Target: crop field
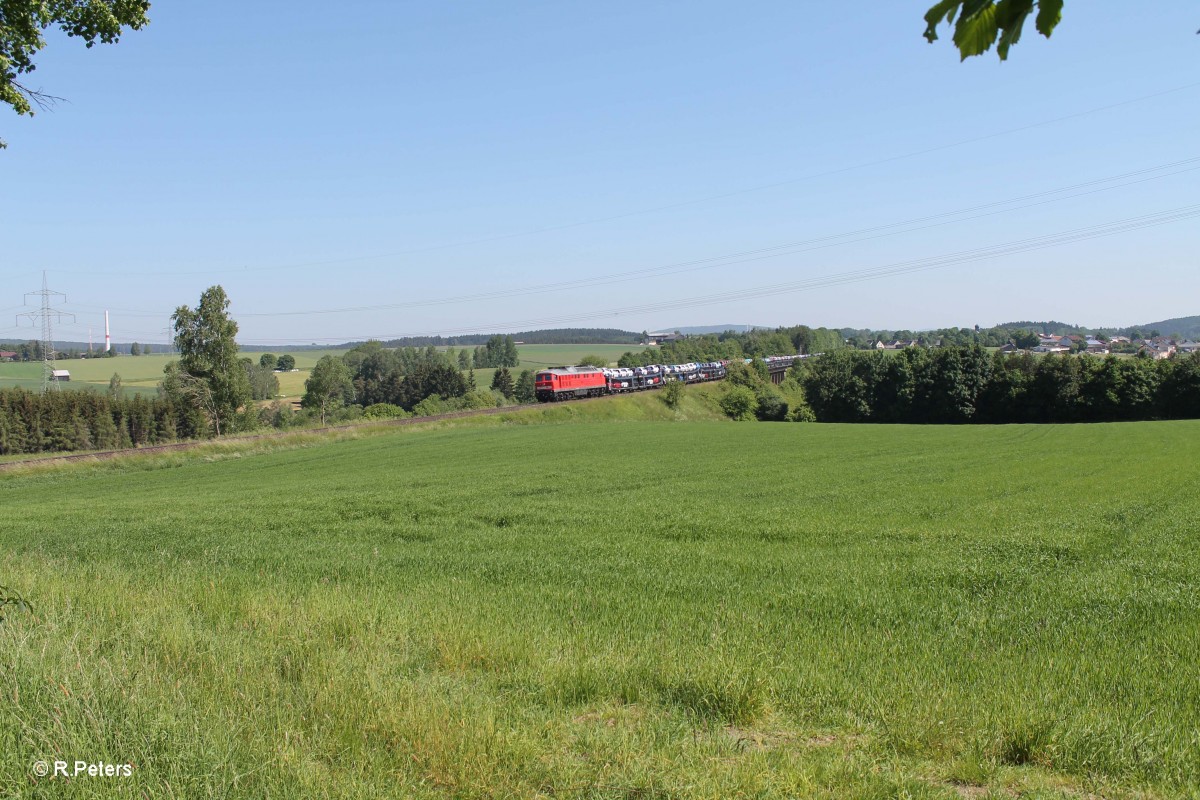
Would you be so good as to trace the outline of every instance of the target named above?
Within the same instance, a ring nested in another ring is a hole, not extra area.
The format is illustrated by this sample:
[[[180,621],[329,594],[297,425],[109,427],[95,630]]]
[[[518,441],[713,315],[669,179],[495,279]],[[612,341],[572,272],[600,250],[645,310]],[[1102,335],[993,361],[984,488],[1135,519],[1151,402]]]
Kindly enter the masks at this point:
[[[977,427],[906,427],[651,421],[581,422],[591,409],[634,408],[618,399],[461,425],[404,430],[240,457],[151,457],[0,474],[6,517],[0,532],[0,581],[32,601],[33,614],[6,610],[0,629],[0,788],[21,797],[352,797],[823,798],[1195,797],[1200,790],[1200,474],[1200,423]],[[130,778],[100,781],[36,778],[30,766],[39,759],[133,764]]]

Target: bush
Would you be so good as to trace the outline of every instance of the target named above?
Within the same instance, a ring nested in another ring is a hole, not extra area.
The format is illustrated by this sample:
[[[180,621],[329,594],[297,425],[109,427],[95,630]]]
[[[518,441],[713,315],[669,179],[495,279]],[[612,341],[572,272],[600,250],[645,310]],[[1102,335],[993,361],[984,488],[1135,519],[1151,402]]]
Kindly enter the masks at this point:
[[[729,385],[746,387],[755,390],[768,381],[761,376],[752,366],[736,360],[727,366],[726,381]]]
[[[816,422],[816,415],[807,404],[793,404],[790,408],[786,421],[797,422]]]
[[[666,383],[661,392],[661,398],[666,405],[673,410],[678,408],[682,401],[684,390],[682,381],[670,381]]]
[[[388,403],[375,403],[363,409],[363,418],[374,420],[399,419],[413,416],[408,412],[396,405]]]
[[[719,403],[722,412],[735,421],[747,421],[755,419],[758,403],[755,393],[750,389],[744,386],[730,385]]]
[[[456,405],[452,405],[438,395],[434,394],[427,397],[415,405],[412,410],[413,416],[419,417],[436,415],[458,410]]]
[[[783,421],[788,418],[789,404],[772,385],[768,384],[760,388],[756,393],[757,408],[755,415],[760,421]]]
[[[787,421],[800,422],[816,422],[816,416],[807,403],[803,387],[800,382],[795,379],[791,371],[788,376],[779,387],[780,393],[788,404],[788,411],[785,418]]]
[[[259,425],[280,429],[286,429],[295,423],[291,404],[280,401],[263,406],[258,409]]]
[[[497,390],[479,390],[468,393],[450,404],[462,410],[491,408],[503,405],[506,400],[505,395]]]

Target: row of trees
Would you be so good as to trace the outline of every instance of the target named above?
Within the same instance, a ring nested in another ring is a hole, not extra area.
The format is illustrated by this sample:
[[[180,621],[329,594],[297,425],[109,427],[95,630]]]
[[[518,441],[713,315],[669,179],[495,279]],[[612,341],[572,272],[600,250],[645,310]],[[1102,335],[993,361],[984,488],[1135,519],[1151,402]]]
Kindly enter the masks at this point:
[[[798,364],[793,371],[817,420],[833,422],[934,423],[1004,423],[1081,422],[1185,418],[1200,418],[1200,355],[1164,360],[1056,355],[1045,356],[992,354],[977,346],[927,349],[912,348],[896,353],[841,351]]]
[[[0,343],[0,350],[13,352],[17,354],[13,360],[20,361],[41,361],[43,357],[43,350],[41,342],[36,340],[16,343]],[[55,350],[54,357],[59,360],[69,360],[89,358],[105,358],[119,356],[118,346],[114,345],[113,349],[107,352],[100,350],[95,351],[73,346]],[[152,346],[133,342],[129,347],[129,355],[136,356],[152,353]]]
[[[1042,323],[1030,322],[1016,322],[988,328],[945,328],[927,331],[854,329],[843,329],[839,332],[852,349],[872,349],[877,342],[912,341],[924,346],[964,346],[999,347],[1011,343],[1022,348],[1031,348],[1038,344],[1039,334],[1078,335],[1095,335],[1104,340],[1117,334],[1116,329],[1090,330],[1055,322]],[[1159,331],[1152,329],[1130,329],[1131,333],[1128,338],[1152,338],[1159,335]]]
[[[514,336],[504,336],[496,335],[489,338],[485,344],[475,348],[472,359],[474,368],[516,367],[520,363]]]
[[[646,335],[618,329],[578,328],[564,328],[519,332],[511,335],[514,340],[529,344],[635,344],[645,339]],[[471,334],[459,336],[446,337],[438,336],[408,337],[384,341],[384,346],[389,348],[434,346],[439,347],[454,347],[484,345],[494,336],[489,334]]]
[[[617,361],[620,367],[633,367],[664,363],[685,363],[699,361],[732,360],[779,355],[827,353],[845,347],[840,331],[823,328],[812,328],[804,325],[770,330],[757,329],[745,332],[729,332],[688,337],[639,352],[627,352]]]
[[[296,362],[294,356],[290,354],[285,354],[278,356],[272,353],[263,353],[260,357],[259,366],[274,371],[279,371],[286,372],[294,369]]]

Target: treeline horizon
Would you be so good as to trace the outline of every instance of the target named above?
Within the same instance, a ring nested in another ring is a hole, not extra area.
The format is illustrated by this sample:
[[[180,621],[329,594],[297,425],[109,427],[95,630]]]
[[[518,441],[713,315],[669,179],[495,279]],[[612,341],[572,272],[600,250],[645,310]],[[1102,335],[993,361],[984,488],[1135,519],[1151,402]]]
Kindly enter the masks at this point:
[[[991,353],[978,346],[909,349],[892,353],[845,349],[796,365],[791,374],[803,388],[805,400],[818,422],[945,424],[982,423],[989,424],[1105,422],[1200,418],[1200,354],[1161,359],[1059,354],[1042,355]]]
[[[534,344],[639,344],[643,334],[619,329],[587,328],[558,328],[502,334],[474,334],[446,337],[439,336],[405,337],[381,341],[382,346],[390,348],[409,347],[454,347],[484,345],[499,335],[527,345]],[[339,346],[351,349],[367,343],[362,340]]]

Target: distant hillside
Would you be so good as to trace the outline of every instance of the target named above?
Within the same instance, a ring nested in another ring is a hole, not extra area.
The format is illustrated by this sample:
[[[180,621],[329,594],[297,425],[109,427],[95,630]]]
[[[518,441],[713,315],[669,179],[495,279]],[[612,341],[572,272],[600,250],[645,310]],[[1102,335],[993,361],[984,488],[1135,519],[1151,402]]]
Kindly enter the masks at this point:
[[[1150,335],[1155,331],[1164,336],[1177,335],[1187,338],[1200,338],[1200,316],[1190,316],[1157,321],[1123,328],[1113,327],[1094,327],[1073,325],[1057,321],[1036,322],[1032,321],[1020,321],[1003,323],[994,327],[1009,329],[1025,329],[1044,334],[1063,335],[1075,334],[1134,335]]]
[[[1113,334],[1117,333],[1118,329],[1109,327],[1094,327],[1075,325],[1057,321],[1026,321],[1003,322],[995,327],[1010,330],[1026,330],[1045,335],[1082,335],[1104,333]]]
[[[1163,335],[1168,336],[1176,334],[1186,338],[1193,339],[1200,338],[1200,316],[1191,316],[1187,317],[1175,318],[1160,321],[1147,323],[1138,327],[1144,330],[1157,330]]]
[[[516,341],[528,344],[638,344],[642,334],[618,329],[566,328],[516,332],[501,335],[512,336]],[[481,345],[486,343],[496,333],[447,337],[436,336],[430,337],[409,337],[383,342],[386,347],[412,347]],[[349,343],[344,346],[352,346],[357,343]]]

